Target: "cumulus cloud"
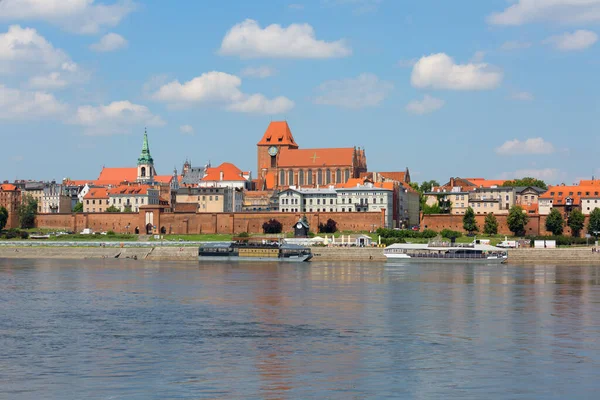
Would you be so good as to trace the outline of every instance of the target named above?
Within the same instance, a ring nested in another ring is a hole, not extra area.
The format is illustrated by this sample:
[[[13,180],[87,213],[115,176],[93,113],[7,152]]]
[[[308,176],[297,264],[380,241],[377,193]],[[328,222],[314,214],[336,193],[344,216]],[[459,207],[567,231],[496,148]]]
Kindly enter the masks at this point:
[[[378,106],[392,90],[394,86],[391,82],[380,80],[376,75],[368,73],[364,73],[355,78],[327,81],[321,84],[317,89],[320,94],[313,100],[317,104],[332,105],[346,108],[355,109]]]
[[[99,42],[94,44],[90,45],[90,49],[94,51],[101,52],[108,52],[118,50],[127,47],[128,43],[127,40],[120,35],[115,33],[108,33],[101,38]]]
[[[516,139],[507,141],[495,150],[498,155],[512,155],[535,154],[549,154],[554,153],[555,149],[552,143],[545,141],[542,137],[530,138],[523,141]]]
[[[164,120],[158,116],[151,113],[146,106],[136,104],[126,101],[116,101],[106,105],[95,106],[87,105],[78,107],[75,116],[70,122],[74,124],[84,126],[86,135],[101,135],[124,134],[129,133],[131,128],[134,126],[138,127],[142,125],[151,126],[161,126],[165,124]]]
[[[411,113],[419,115],[427,114],[438,110],[444,106],[445,101],[425,94],[423,100],[413,100],[406,106],[406,110]]]
[[[203,74],[183,84],[176,80],[162,86],[152,95],[153,99],[177,106],[196,103],[215,103],[224,105],[227,110],[251,113],[274,114],[290,110],[294,105],[292,101],[284,97],[279,97],[270,100],[261,94],[245,94],[240,89],[242,81],[239,77],[222,72],[212,71]]]
[[[519,41],[516,40],[512,41],[508,41],[502,44],[500,48],[502,49],[500,50],[508,51],[524,49],[528,48],[532,46],[532,42]]]
[[[50,90],[57,89],[61,89],[67,86],[68,82],[62,78],[60,72],[53,72],[46,75],[35,76],[29,79],[29,86],[33,88],[40,89],[46,89]]]
[[[262,29],[256,21],[248,19],[231,28],[226,34],[222,41],[219,53],[223,55],[234,55],[243,58],[307,58],[320,59],[342,57],[350,55],[352,51],[342,40],[328,42],[316,39],[314,30],[310,24],[292,24],[286,28],[274,23]]]
[[[58,118],[67,111],[67,105],[59,101],[51,94],[40,91],[23,91],[16,89],[8,88],[4,85],[0,85],[0,119],[5,120],[28,120],[42,118]]]
[[[241,75],[243,76],[259,78],[266,78],[271,76],[275,74],[276,70],[270,67],[266,66],[260,66],[256,67],[247,67],[242,70]]]
[[[511,5],[501,12],[492,13],[488,18],[488,22],[497,25],[522,25],[528,23],[542,21],[547,21],[563,23],[583,23],[596,22],[600,21],[600,0],[516,0],[516,4]]]
[[[564,51],[577,51],[584,50],[592,46],[598,40],[598,36],[595,32],[584,30],[578,30],[572,33],[567,32],[563,34],[553,36],[543,41],[543,43],[553,45],[557,50]]]
[[[194,132],[194,128],[190,125],[184,125],[180,126],[180,132],[186,134],[193,134]]]
[[[502,72],[489,66],[487,63],[480,63],[456,64],[453,59],[444,53],[439,53],[423,57],[414,65],[411,78],[411,82],[414,87],[456,90],[487,90],[496,88],[500,83],[502,79]]]
[[[94,0],[1,0],[0,5],[0,20],[44,21],[57,26],[65,30],[82,34],[93,34],[106,27],[116,26],[121,20],[136,8],[136,4],[130,0],[118,0],[111,4],[99,3]]]
[[[505,172],[500,175],[500,179],[519,179],[525,177],[531,177],[542,180],[547,181],[555,181],[564,177],[564,173],[555,168],[543,168],[541,169],[522,169],[511,172]]]
[[[511,98],[515,100],[526,101],[533,101],[534,99],[534,97],[532,93],[526,91],[522,91],[520,92],[514,92],[511,97]]]

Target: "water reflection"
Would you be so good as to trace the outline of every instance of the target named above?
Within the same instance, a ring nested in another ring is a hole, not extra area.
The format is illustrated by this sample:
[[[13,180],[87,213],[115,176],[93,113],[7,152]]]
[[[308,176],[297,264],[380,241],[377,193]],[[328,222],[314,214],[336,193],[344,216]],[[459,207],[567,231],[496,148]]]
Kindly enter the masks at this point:
[[[44,398],[70,399],[95,398],[155,399],[170,398],[220,398],[224,399],[353,398],[591,398],[600,387],[594,373],[600,358],[599,267],[585,266],[516,266],[349,264],[199,264],[146,262],[129,260],[75,261],[43,260],[0,260],[0,397],[15,399]]]

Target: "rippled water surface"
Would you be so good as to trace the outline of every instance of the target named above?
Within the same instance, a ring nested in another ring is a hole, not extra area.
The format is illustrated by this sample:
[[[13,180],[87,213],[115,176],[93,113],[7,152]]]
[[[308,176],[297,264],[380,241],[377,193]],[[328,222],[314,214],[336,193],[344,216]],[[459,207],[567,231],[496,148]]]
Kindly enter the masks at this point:
[[[330,398],[337,399],[395,398],[420,399],[593,399],[600,393],[600,268],[567,266],[477,266],[429,265],[401,266],[304,263],[293,265],[162,263],[127,260],[85,261],[40,260],[0,260],[0,397],[4,399],[282,399]]]

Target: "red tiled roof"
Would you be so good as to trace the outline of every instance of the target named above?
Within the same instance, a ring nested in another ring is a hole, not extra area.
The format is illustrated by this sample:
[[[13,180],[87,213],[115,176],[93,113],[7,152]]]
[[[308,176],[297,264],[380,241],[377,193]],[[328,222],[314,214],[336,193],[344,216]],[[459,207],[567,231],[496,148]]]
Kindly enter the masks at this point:
[[[522,204],[521,207],[529,214],[536,214],[539,212],[539,208],[538,203],[534,203],[530,204]]]
[[[147,195],[149,189],[152,189],[152,187],[148,185],[144,185],[126,186],[123,185],[112,188],[107,192],[111,195]]]
[[[15,185],[9,184],[1,184],[0,186],[0,190],[5,191],[17,191],[17,187]]]
[[[283,168],[294,167],[313,167],[315,168],[327,166],[332,167],[338,166],[343,167],[352,166],[354,155],[354,148],[332,148],[310,149],[292,149],[282,148],[278,160],[278,166]]]
[[[480,187],[489,188],[492,186],[501,186],[507,181],[505,180],[489,180],[482,178],[463,178],[466,180],[474,184],[475,186]]]
[[[103,167],[103,168],[96,182],[96,183],[101,184],[111,184],[115,185],[125,181],[132,182],[137,180],[137,167],[115,168],[111,168]]]
[[[177,213],[182,212],[196,212],[198,208],[198,204],[196,203],[176,203],[173,211]]]
[[[94,180],[67,180],[63,182],[65,185],[74,186],[84,186],[87,184],[94,184]]]
[[[232,163],[223,163],[217,167],[211,168],[206,168],[206,175],[200,180],[205,181],[246,181],[241,170]],[[221,171],[223,173],[223,177],[221,180]]]
[[[580,180],[579,185],[582,186],[600,186],[600,180],[596,179],[592,179],[594,180]]]
[[[394,180],[400,182],[405,182],[406,177],[406,173],[405,171],[403,172],[379,172],[377,173],[387,179]]]
[[[84,196],[84,199],[94,199],[98,198],[103,199],[107,199],[108,197],[108,192],[106,188],[91,188],[89,192]]]
[[[155,181],[161,183],[169,183],[169,185],[172,181],[173,177],[172,175],[155,175],[154,178]],[[136,177],[137,180],[137,175]],[[135,173],[137,174],[137,172]]]
[[[262,138],[258,143],[258,145],[286,145],[294,147],[298,147],[293,137],[289,126],[286,121],[272,121],[269,125]]]
[[[574,205],[580,205],[581,198],[599,196],[600,194],[600,187],[593,185],[586,186],[582,185],[567,186],[559,185],[557,186],[549,186],[547,191],[539,196],[539,199],[552,199],[553,206],[565,205],[565,200],[568,198],[572,199]]]

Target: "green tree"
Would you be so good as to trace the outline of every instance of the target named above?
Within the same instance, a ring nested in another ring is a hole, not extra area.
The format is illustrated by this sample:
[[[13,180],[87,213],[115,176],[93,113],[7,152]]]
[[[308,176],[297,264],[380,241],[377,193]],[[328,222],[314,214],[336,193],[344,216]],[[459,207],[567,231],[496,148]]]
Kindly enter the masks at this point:
[[[438,182],[435,180],[429,180],[431,181],[426,181],[422,182],[420,186],[418,191],[423,194],[431,191],[433,186],[434,187],[440,186],[439,182]]]
[[[556,208],[552,208],[552,209],[548,216],[547,215],[545,226],[546,226],[546,230],[552,232],[554,236],[562,235],[564,228],[564,219],[560,211]]]
[[[463,217],[463,226],[464,230],[471,234],[474,232],[478,232],[479,228],[476,221],[475,214],[474,210],[470,207],[468,207]]]
[[[8,211],[5,207],[1,206],[0,207],[0,231],[4,229],[4,228],[7,224],[8,220]]]
[[[30,195],[25,195],[21,203],[18,207],[17,212],[21,228],[24,229],[33,228],[35,225],[35,220],[37,213],[38,208],[38,204],[36,200]]]
[[[529,186],[538,187],[547,190],[547,184],[543,181],[535,178],[529,177],[523,177],[525,178],[505,181],[502,186],[507,187],[512,187]]]
[[[282,223],[275,219],[270,219],[269,221],[264,223],[263,225],[263,229],[264,233],[269,234],[274,234],[281,233],[283,228]]]
[[[523,236],[525,233],[525,227],[530,219],[527,214],[523,212],[523,208],[519,205],[515,205],[510,208],[509,213],[507,219],[507,223],[510,230],[516,236]]]
[[[76,213],[84,212],[83,211],[83,203],[81,202],[77,202],[73,208],[73,212]]]
[[[590,215],[587,228],[589,234],[593,235],[597,238],[599,236],[600,232],[600,208],[595,208]]]
[[[574,209],[569,215],[568,219],[567,224],[570,228],[572,232],[572,237],[580,237],[580,232],[584,229],[585,218],[584,214],[578,209]]]
[[[119,208],[118,208],[113,205],[111,205],[105,209],[105,212],[113,213],[117,213],[121,212]]]
[[[485,218],[484,227],[484,233],[487,235],[496,235],[498,232],[498,223],[496,218],[494,214],[492,213],[488,213]]]
[[[319,233],[335,233],[337,230],[337,225],[336,221],[332,219],[328,219],[326,223],[324,225],[323,223],[319,224],[318,229]]]
[[[125,205],[123,211],[125,213],[131,213],[132,211],[132,206],[130,205]]]

